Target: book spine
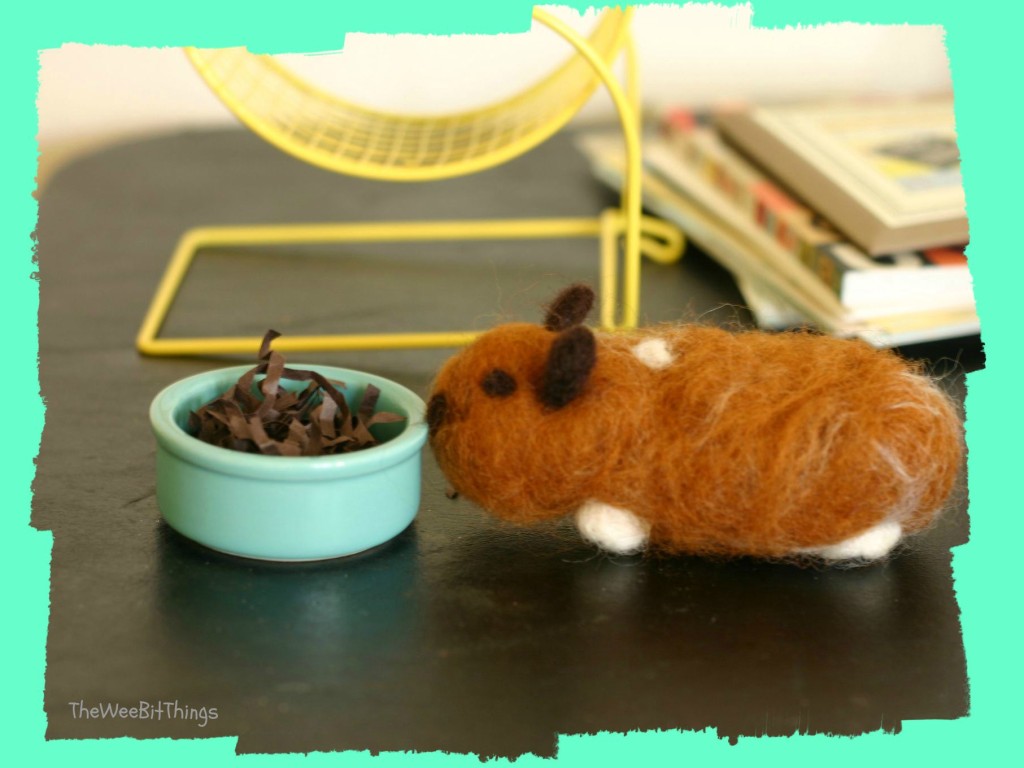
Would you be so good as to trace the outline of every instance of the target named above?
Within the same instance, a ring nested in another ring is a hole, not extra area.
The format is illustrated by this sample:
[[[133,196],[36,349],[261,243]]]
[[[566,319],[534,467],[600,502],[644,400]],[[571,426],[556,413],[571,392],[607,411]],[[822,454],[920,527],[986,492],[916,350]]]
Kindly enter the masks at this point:
[[[812,252],[808,254],[805,263],[820,279],[831,287],[841,297],[845,275],[849,273],[869,268],[874,266],[869,257],[858,248],[848,243],[836,241],[829,243],[824,243],[816,247],[808,246],[807,250]]]
[[[678,109],[667,112],[663,121],[663,132],[691,168],[726,197],[751,220],[797,259],[829,287],[836,296],[842,300],[844,277],[849,271],[874,266],[868,256],[846,241],[812,211],[799,203],[720,141],[712,129],[705,126],[689,111]]]

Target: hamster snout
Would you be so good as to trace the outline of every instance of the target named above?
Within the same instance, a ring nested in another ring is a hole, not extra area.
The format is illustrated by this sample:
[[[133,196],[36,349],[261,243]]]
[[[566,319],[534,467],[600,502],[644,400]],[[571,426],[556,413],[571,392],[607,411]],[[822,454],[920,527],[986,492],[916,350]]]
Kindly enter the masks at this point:
[[[432,396],[429,401],[426,415],[427,419],[428,431],[431,436],[435,435],[444,424],[448,411],[448,404],[447,399],[444,393],[437,393]]]

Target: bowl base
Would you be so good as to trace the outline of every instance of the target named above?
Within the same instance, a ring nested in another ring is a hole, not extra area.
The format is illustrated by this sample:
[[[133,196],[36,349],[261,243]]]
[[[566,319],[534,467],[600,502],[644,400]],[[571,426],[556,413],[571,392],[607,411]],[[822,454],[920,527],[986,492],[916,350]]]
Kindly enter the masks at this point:
[[[330,561],[355,556],[383,546],[386,542],[343,554],[308,557],[298,557],[292,558],[243,554],[197,542],[195,542],[198,546],[232,557],[248,560],[281,563],[308,563]]]

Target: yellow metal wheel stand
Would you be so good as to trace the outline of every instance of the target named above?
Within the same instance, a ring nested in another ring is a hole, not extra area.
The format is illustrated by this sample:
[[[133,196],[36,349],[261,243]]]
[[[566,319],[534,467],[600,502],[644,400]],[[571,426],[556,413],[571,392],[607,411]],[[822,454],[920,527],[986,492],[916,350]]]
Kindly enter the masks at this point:
[[[162,338],[158,335],[197,252],[207,247],[332,243],[596,237],[600,243],[601,326],[607,329],[636,327],[639,315],[641,253],[666,264],[679,258],[683,247],[682,234],[670,224],[641,215],[641,167],[638,88],[635,58],[628,32],[631,9],[606,9],[588,38],[538,7],[532,16],[570,43],[577,53],[545,79],[515,97],[483,109],[452,115],[430,116],[390,114],[355,106],[304,82],[271,57],[249,54],[245,49],[187,50],[189,57],[215,93],[249,128],[281,149],[305,161],[330,170],[378,180],[425,181],[471,173],[503,163],[533,148],[563,127],[603,82],[614,103],[625,143],[626,166],[619,208],[609,209],[596,217],[572,218],[209,227],[190,230],[180,239],[137,335],[137,350],[148,355],[246,354],[259,347],[261,339],[253,337]],[[281,352],[458,346],[470,342],[479,332],[450,332],[285,336],[274,342]],[[620,85],[610,68],[622,50],[626,58],[626,85]],[[620,239],[623,243],[621,293],[619,261]]]

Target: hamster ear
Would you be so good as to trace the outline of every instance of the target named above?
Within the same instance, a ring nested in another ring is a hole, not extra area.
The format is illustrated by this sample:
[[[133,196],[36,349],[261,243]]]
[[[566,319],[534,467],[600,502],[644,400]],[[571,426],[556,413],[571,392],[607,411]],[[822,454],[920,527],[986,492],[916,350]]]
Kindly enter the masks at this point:
[[[592,332],[584,326],[578,325],[561,332],[554,340],[548,355],[538,395],[542,404],[553,411],[562,408],[581,394],[596,362],[596,340]]]
[[[560,293],[548,307],[544,321],[544,328],[558,332],[582,323],[591,309],[595,299],[594,291],[590,286],[578,283],[569,286]]]

